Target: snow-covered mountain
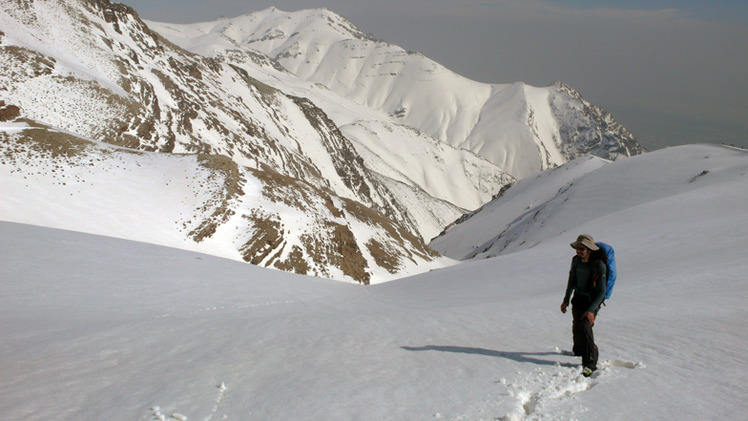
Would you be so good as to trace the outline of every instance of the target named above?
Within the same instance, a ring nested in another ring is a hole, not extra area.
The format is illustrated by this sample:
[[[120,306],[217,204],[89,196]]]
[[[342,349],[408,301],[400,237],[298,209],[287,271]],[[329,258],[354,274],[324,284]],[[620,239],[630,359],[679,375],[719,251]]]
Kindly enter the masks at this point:
[[[735,420],[745,418],[748,335],[748,258],[748,152],[714,145],[671,148],[609,164],[595,159],[578,161],[542,175],[534,184],[550,191],[577,179],[567,192],[569,212],[562,218],[542,218],[544,234],[526,233],[534,247],[487,259],[475,259],[413,277],[366,287],[280,272],[191,252],[66,231],[0,222],[0,398],[0,418],[13,421],[66,420],[453,420]],[[559,311],[573,250],[568,245],[582,232],[615,245],[619,275],[613,295],[596,319],[595,338],[600,350],[600,368],[590,379],[580,376],[580,360],[560,353],[571,345],[571,317]],[[129,209],[110,208],[111,218],[128,218]],[[504,227],[485,219],[483,231],[497,233]],[[629,170],[623,179],[610,183],[623,169]],[[74,217],[50,208],[60,218]],[[571,196],[578,183],[587,187]],[[164,155],[147,154],[150,160]]]
[[[610,114],[586,101],[572,88],[561,83],[542,88],[533,87],[523,83],[490,85],[476,82],[460,76],[424,56],[378,40],[356,28],[351,22],[328,10],[320,9],[289,13],[271,8],[237,18],[185,25],[149,22],[149,26],[184,48],[204,56],[223,57],[246,51],[259,51],[272,58],[294,75],[322,86],[356,103],[387,114],[395,121],[409,126],[450,145],[477,153],[518,178],[560,165],[579,156],[590,153],[609,159],[638,154],[644,151],[629,131],[613,120]],[[349,121],[333,117],[344,132]]]
[[[571,88],[475,84],[434,65],[432,73],[418,71],[429,60],[406,52],[395,62],[397,47],[376,42],[326,10],[287,14],[271,9],[254,15],[274,21],[262,36],[222,21],[185,27],[159,27],[178,47],[151,30],[132,9],[103,0],[0,0],[0,373],[0,420],[255,420],[541,420],[742,419],[746,414],[745,378],[748,373],[748,280],[748,151],[713,145],[684,146],[613,161],[637,149],[608,115],[583,101]],[[616,247],[619,281],[594,326],[601,367],[590,379],[580,376],[579,360],[561,353],[571,345],[570,317],[559,312],[571,255],[570,242],[585,232]],[[430,244],[452,259],[435,257],[412,232],[424,237],[466,211],[480,206]],[[367,287],[268,269],[256,265],[366,283],[419,274]],[[501,150],[518,170],[534,173],[516,181],[490,153]],[[493,149],[477,140],[494,126],[510,134]],[[452,102],[427,114],[424,92]],[[534,149],[541,152],[527,168],[514,159]],[[378,66],[358,66],[363,79],[345,73],[356,60]],[[337,62],[340,74],[325,82],[323,69]],[[334,41],[332,27],[350,33],[350,42]],[[362,48],[360,60],[333,52]],[[476,144],[448,144],[466,132]],[[423,119],[430,115],[446,123],[441,129]],[[406,76],[417,90],[401,90]],[[484,95],[473,104],[463,93]],[[446,93],[453,82],[464,88]]]
[[[585,102],[573,89],[560,84],[544,89],[522,85],[486,85],[467,80],[422,57],[364,35],[344,19],[325,9],[288,13],[272,9],[233,19],[183,26],[143,22],[132,8],[104,0],[0,0],[0,98],[5,120],[18,120],[3,136],[5,153],[10,155],[5,174],[14,179],[35,171],[54,179],[59,172],[27,165],[36,156],[16,144],[30,141],[52,157],[48,165],[71,165],[56,152],[63,132],[66,142],[104,142],[136,150],[176,155],[171,168],[187,154],[200,156],[186,166],[209,167],[215,177],[227,176],[234,190],[195,192],[205,203],[186,202],[194,209],[211,209],[186,222],[175,215],[148,217],[134,210],[143,219],[165,222],[140,240],[202,250],[263,265],[364,282],[388,279],[414,269],[425,270],[442,263],[422,245],[463,214],[482,205],[521,176],[560,164],[584,152],[616,158],[641,151],[632,136],[602,111]],[[10,203],[36,203],[33,195],[58,197],[63,208],[104,209],[93,195],[62,194],[66,185],[45,180],[39,185],[13,181],[16,190],[5,189]],[[263,180],[262,196],[272,202],[249,201],[241,184],[250,179]],[[164,197],[179,197],[184,191],[168,192],[184,181],[178,169],[172,183],[156,184]],[[21,207],[7,208],[14,221],[35,223]],[[109,165],[87,171],[88,179],[108,179]],[[134,239],[125,229],[97,229],[92,232]],[[49,227],[76,229],[71,222],[41,217]],[[94,162],[112,152],[98,146],[85,155]],[[304,213],[315,221],[295,225],[294,212]],[[349,260],[340,257],[348,243],[356,245]],[[91,232],[91,224],[80,220],[80,230]],[[191,226],[177,234],[173,225]],[[145,165],[137,159],[126,159],[130,165]],[[128,156],[121,148],[114,155]],[[283,203],[297,209],[289,213]],[[141,194],[157,195],[153,189]]]
[[[657,203],[678,200],[685,206],[695,207],[710,200],[728,201],[739,207],[748,205],[742,195],[748,185],[746,169],[748,154],[742,149],[697,145],[677,147],[677,151],[662,150],[614,162],[590,156],[580,158],[563,166],[520,181],[508,189],[499,197],[451,226],[430,243],[432,248],[455,259],[485,258],[530,249],[560,234],[577,232],[584,227],[595,225],[603,241],[609,231],[620,230],[622,222],[616,222],[614,215],[645,212]],[[727,216],[715,213],[706,213],[704,219]],[[729,198],[731,190],[737,193],[735,198]],[[660,218],[673,218],[668,214],[661,214]],[[654,230],[652,236],[658,236],[658,230]],[[695,202],[687,205],[689,198]],[[637,223],[633,217],[630,223]]]
[[[278,70],[277,64],[255,52],[245,51],[241,60],[200,56],[178,48],[150,30],[131,8],[106,1],[67,0],[62,2],[41,0],[22,4],[4,0],[0,18],[4,21],[2,47],[5,71],[0,79],[0,92],[7,103],[21,108],[26,117],[88,137],[132,148],[174,153],[207,153],[228,155],[240,165],[260,169],[265,165],[282,174],[298,178],[374,208],[423,238],[431,238],[466,209],[478,207],[514,178],[495,165],[475,155],[441,144],[435,148],[435,141],[382,115],[333,95],[323,102],[333,103],[351,119],[373,123],[351,129],[353,135],[347,138],[336,124],[300,89],[290,89],[298,79]],[[400,161],[386,163],[376,152],[388,145],[401,145]],[[257,79],[258,75],[268,79],[268,74],[285,77],[289,87],[279,83],[275,89]]]
[[[12,123],[0,123],[0,190],[4,199],[0,205],[0,220],[67,229],[192,250],[298,273],[368,283],[390,279],[402,272],[418,272],[442,266],[446,263],[406,229],[357,202],[336,196],[307,182],[279,174],[271,169],[257,170],[241,166],[225,156],[202,154],[169,154],[140,151],[107,145],[35,124],[19,121]]]

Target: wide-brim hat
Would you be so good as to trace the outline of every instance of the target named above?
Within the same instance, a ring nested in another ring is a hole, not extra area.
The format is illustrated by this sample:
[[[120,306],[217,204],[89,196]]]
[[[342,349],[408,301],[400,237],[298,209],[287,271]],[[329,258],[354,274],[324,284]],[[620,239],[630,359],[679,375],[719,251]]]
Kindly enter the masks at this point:
[[[580,246],[584,246],[593,251],[595,251],[600,248],[596,245],[592,236],[585,234],[582,235],[579,235],[576,241],[571,243],[570,246],[575,249]]]

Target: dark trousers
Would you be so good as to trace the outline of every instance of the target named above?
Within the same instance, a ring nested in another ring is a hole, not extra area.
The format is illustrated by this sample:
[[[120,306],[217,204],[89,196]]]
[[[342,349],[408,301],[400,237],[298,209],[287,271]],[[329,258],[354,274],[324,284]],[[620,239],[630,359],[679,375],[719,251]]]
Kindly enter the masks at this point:
[[[598,349],[594,341],[594,336],[592,326],[588,320],[581,316],[588,310],[590,303],[584,296],[577,298],[576,295],[572,301],[572,307],[573,323],[572,327],[573,339],[573,351],[574,355],[581,356],[583,366],[596,370],[598,359]],[[598,308],[593,312],[597,317]]]

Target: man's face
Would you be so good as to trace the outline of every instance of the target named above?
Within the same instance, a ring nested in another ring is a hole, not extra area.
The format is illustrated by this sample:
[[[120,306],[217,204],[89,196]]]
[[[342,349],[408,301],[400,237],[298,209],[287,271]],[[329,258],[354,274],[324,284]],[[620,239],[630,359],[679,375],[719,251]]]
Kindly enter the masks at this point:
[[[576,248],[576,254],[581,260],[586,261],[589,259],[590,251],[587,247],[581,246]]]

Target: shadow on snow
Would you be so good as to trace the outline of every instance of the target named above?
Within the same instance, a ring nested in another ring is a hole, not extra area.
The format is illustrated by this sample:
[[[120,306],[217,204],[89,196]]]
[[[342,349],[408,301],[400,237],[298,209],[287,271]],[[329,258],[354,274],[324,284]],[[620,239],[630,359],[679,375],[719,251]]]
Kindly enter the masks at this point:
[[[434,351],[469,354],[504,358],[523,363],[531,363],[541,365],[558,365],[564,367],[575,367],[580,364],[566,363],[560,362],[554,359],[544,359],[538,357],[549,356],[553,356],[557,357],[561,355],[557,352],[508,352],[482,348],[455,346],[428,345],[420,347],[402,346],[401,348],[408,351]]]

